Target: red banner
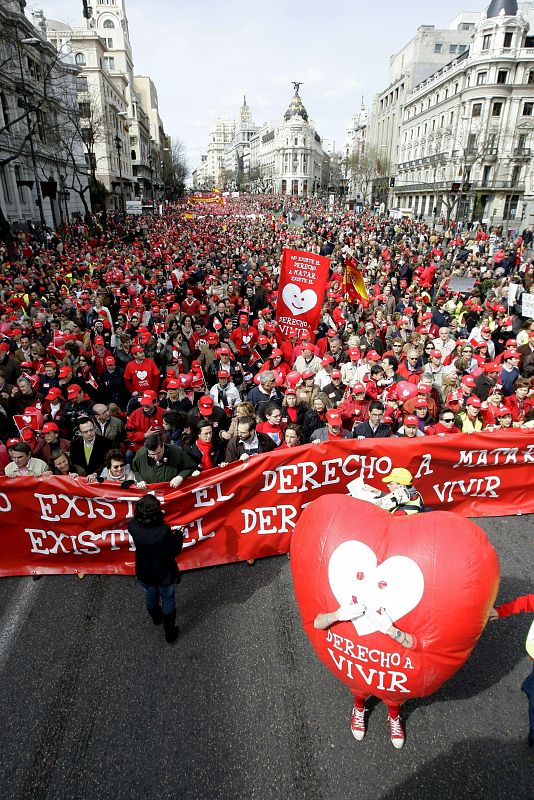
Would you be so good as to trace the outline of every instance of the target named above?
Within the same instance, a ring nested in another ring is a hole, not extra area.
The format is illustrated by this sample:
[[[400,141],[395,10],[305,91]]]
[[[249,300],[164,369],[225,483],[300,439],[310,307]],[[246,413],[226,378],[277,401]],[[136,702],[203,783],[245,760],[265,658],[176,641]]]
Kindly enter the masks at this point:
[[[330,265],[330,259],[309,252],[285,249],[283,253],[277,300],[276,319],[283,335],[287,336],[291,328],[295,329],[298,333],[298,337],[302,338],[306,335],[312,335],[317,328]]]
[[[534,433],[515,430],[512,436],[502,433],[416,438],[407,443],[406,439],[350,440],[279,450],[187,480],[179,491],[154,486],[155,493],[164,501],[167,522],[185,527],[184,549],[179,562],[184,570],[286,553],[299,512],[311,501],[327,493],[348,494],[348,484],[362,476],[366,483],[383,489],[382,479],[395,465],[409,468],[427,506],[471,516],[493,516],[534,513]],[[134,568],[134,550],[125,528],[141,490],[124,491],[110,483],[94,484],[56,477],[51,479],[0,479],[0,576],[83,572],[101,574],[131,574]]]

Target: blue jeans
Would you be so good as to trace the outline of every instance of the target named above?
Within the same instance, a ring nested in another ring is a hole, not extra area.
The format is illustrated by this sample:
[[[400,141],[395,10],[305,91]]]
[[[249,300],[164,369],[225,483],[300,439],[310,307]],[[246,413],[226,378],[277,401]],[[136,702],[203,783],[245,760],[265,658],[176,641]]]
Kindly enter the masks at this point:
[[[523,692],[527,695],[529,702],[529,720],[530,728],[534,733],[534,663],[533,668],[531,673],[524,681],[521,688]]]
[[[176,611],[175,596],[175,584],[160,586],[154,586],[148,585],[140,581],[138,581],[145,591],[146,606],[148,611],[154,611],[160,607],[160,600],[163,614],[168,614]]]

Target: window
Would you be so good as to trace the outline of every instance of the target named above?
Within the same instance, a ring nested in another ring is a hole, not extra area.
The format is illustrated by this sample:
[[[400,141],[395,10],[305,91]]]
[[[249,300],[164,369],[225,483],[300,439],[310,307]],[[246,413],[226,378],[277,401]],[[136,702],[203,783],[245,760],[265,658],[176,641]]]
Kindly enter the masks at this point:
[[[137,159],[136,151],[135,150],[131,150],[131,159],[132,161],[136,161]]]
[[[513,167],[511,178],[511,184],[514,188],[520,182],[521,176],[521,172],[522,168],[521,165],[517,165]]]
[[[528,74],[527,81],[528,84],[534,84],[534,70],[530,70]]]
[[[443,46],[442,43],[435,43],[434,48],[434,53],[441,53],[442,51]]]
[[[493,117],[497,117],[501,116],[501,114],[503,106],[503,102],[499,101],[495,101],[493,104],[492,108],[492,112],[491,112]]]
[[[470,134],[468,135],[467,144],[467,153],[472,154],[475,152],[476,148],[476,143],[477,135],[475,134]]]
[[[82,118],[89,118],[90,116],[90,103],[88,102],[79,102],[78,105],[79,116]]]
[[[482,46],[482,50],[486,50],[490,49],[491,45],[492,35],[490,34],[485,34],[483,37]]]
[[[473,118],[477,117],[481,117],[482,109],[482,103],[474,103],[472,107],[472,116]]]
[[[75,63],[79,66],[85,66],[86,64],[86,59],[84,54],[82,53],[76,53],[75,58]]]
[[[6,96],[2,91],[0,94],[0,104],[2,109],[3,121],[6,128],[10,125],[10,113],[9,104]]]
[[[457,52],[457,45],[455,44],[450,44],[449,47],[449,53],[453,54]]]
[[[508,72],[507,70],[498,70],[497,77],[497,84],[504,84],[507,82]]]
[[[108,49],[113,49],[113,39],[111,38],[107,38],[106,40]]]
[[[294,145],[297,146],[298,144],[298,137],[294,137]]]
[[[4,166],[0,166],[0,183],[6,204],[12,202],[9,182],[8,175]]]
[[[103,24],[103,27],[106,29],[114,29],[115,27],[114,23],[112,20],[108,19],[106,19]]]
[[[465,52],[467,49],[467,45],[461,44],[458,47],[458,51],[460,54]]]
[[[491,175],[492,167],[491,165],[485,165],[483,169],[482,182],[483,186],[487,186],[491,179]]]
[[[477,73],[477,85],[483,85],[487,83],[487,72],[481,72]]]
[[[520,134],[518,137],[518,141],[517,150],[521,152],[525,149],[527,140],[528,134]]]
[[[474,23],[467,23],[465,22],[461,24],[461,30],[464,31],[468,31],[474,28]]]
[[[80,76],[76,77],[76,88],[77,92],[87,92],[88,90],[88,78],[84,76]]]
[[[104,60],[104,68],[109,71],[114,71],[115,69],[115,61],[114,57],[104,57],[103,62]]]
[[[533,102],[525,102],[523,106],[522,115],[525,116],[532,116],[533,112],[534,104]]]
[[[17,164],[14,168],[15,178],[18,191],[19,202],[23,205],[27,202],[24,194],[23,188],[20,184],[22,179],[21,174],[21,168]]]
[[[513,33],[511,32],[505,32],[504,34],[503,47],[506,48],[510,48],[512,45],[512,41]]]

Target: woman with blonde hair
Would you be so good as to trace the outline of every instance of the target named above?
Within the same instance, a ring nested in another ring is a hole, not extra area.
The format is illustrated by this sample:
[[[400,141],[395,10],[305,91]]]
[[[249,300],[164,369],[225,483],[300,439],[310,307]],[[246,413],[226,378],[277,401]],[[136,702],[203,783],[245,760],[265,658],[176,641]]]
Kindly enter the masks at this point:
[[[235,405],[235,414],[230,424],[228,431],[220,431],[220,437],[227,440],[237,435],[237,427],[240,417],[255,417],[255,413],[253,405],[247,401],[243,401]]]

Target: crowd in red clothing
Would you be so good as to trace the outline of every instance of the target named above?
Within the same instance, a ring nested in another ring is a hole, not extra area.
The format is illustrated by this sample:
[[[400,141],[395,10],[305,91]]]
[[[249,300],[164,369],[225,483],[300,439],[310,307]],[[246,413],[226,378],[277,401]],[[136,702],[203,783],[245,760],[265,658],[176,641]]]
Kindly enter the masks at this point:
[[[182,206],[168,207],[161,217],[96,220],[90,228],[78,222],[67,229],[64,243],[52,233],[45,244],[20,233],[14,259],[3,246],[0,253],[0,469],[12,476],[55,473],[110,477],[110,452],[131,463],[149,435],[161,432],[167,447],[183,448],[202,470],[283,447],[342,438],[441,435],[459,433],[533,427],[534,322],[531,316],[534,274],[530,257],[531,231],[509,242],[481,225],[430,227],[422,223],[327,207],[313,199],[246,196],[187,220]],[[276,298],[281,257],[284,246],[329,256],[331,267],[318,327],[310,341],[299,339],[296,330],[284,339],[276,323]],[[344,269],[348,259],[362,270],[369,298],[348,298],[343,287]],[[471,279],[472,289],[461,293],[453,288],[455,278]],[[89,420],[93,427],[83,438],[79,426]],[[292,225],[290,212],[298,212],[302,224]]]

